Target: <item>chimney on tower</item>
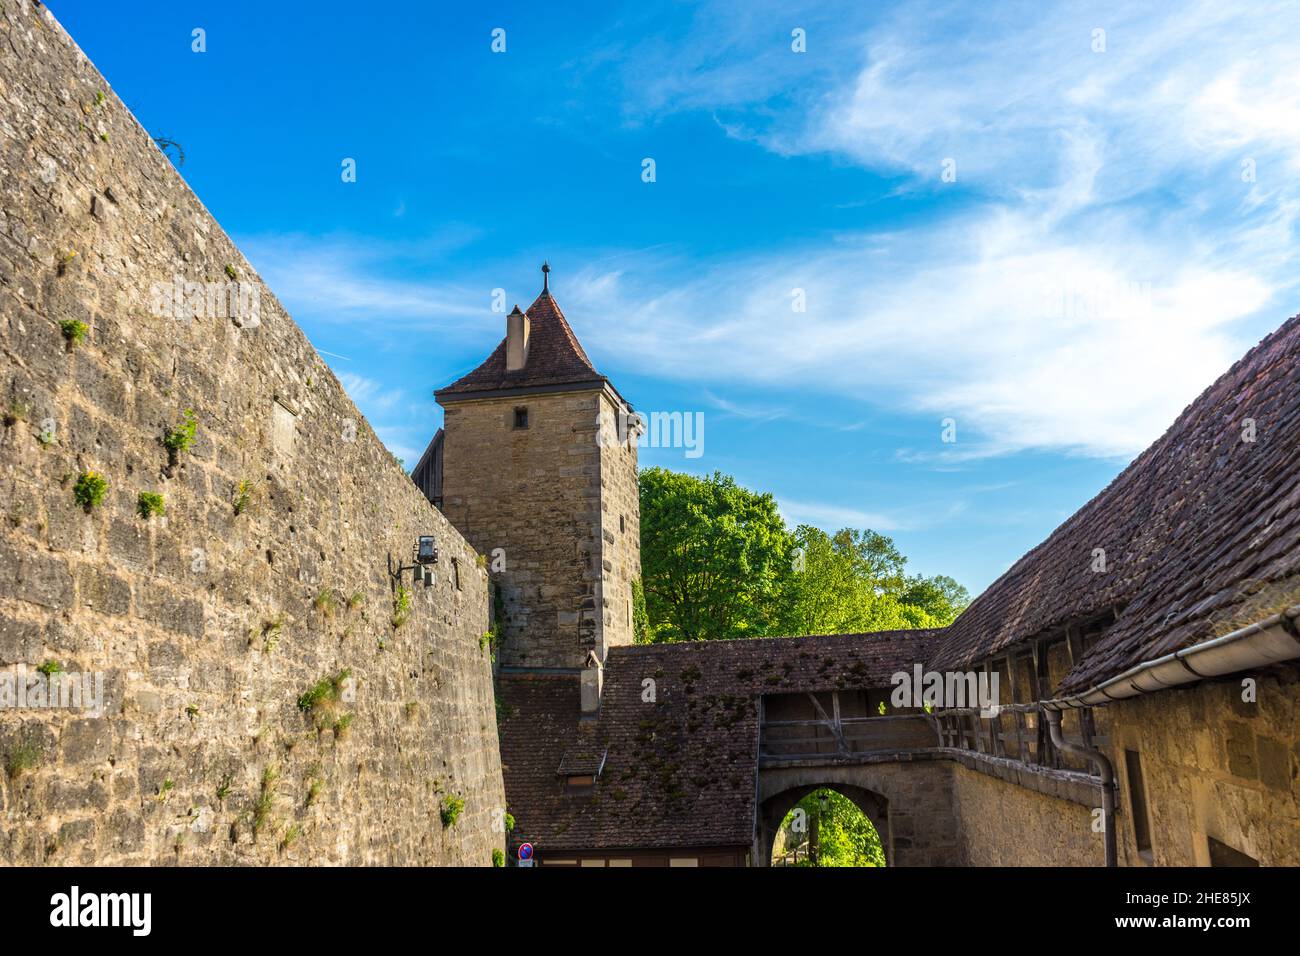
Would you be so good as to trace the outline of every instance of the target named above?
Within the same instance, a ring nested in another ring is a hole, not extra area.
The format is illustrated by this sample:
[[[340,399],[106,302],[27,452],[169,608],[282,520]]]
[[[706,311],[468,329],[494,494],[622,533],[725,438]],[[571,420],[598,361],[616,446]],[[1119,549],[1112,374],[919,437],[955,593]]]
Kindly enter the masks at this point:
[[[526,364],[529,339],[530,322],[528,316],[520,310],[517,303],[507,319],[506,369],[511,372],[522,370]]]

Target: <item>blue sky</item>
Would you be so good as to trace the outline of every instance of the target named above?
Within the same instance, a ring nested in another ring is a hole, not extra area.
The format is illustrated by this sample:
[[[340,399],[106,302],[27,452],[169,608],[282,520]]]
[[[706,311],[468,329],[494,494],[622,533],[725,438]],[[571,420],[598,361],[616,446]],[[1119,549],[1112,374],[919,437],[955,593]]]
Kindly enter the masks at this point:
[[[977,593],[1102,487],[1243,352],[1297,309],[1294,243],[1300,204],[1300,11],[1295,4],[1252,3],[1246,16],[1221,4],[656,4],[216,3],[50,1],[49,6],[145,127],[184,146],[182,174],[298,321],[390,448],[410,466],[442,420],[430,393],[479,363],[504,333],[492,290],[527,308],[540,287],[539,263],[550,260],[552,289],[594,362],[639,409],[705,413],[704,456],[688,459],[682,449],[642,449],[642,463],[701,473],[718,469],[777,497],[790,522],[874,528],[893,536],[917,572],[950,574]],[[343,159],[356,160],[357,182],[342,182]],[[505,53],[492,53],[492,30],[505,29]],[[205,30],[207,52],[192,52],[193,29]],[[656,181],[642,181],[644,159],[654,159]],[[958,441],[940,440],[950,417]]]

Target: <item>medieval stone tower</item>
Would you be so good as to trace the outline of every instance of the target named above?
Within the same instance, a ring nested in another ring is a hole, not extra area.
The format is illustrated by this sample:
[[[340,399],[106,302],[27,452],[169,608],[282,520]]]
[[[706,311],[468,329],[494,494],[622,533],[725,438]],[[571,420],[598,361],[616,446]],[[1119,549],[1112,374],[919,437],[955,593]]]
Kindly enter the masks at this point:
[[[485,554],[500,596],[503,631],[499,653],[502,666],[535,669],[568,669],[586,666],[592,651],[602,663],[609,647],[633,642],[632,584],[640,575],[637,449],[632,408],[591,363],[551,293],[543,265],[543,290],[525,313],[516,306],[506,320],[505,338],[479,367],[435,394],[445,411],[445,422],[412,476],[480,553]]]

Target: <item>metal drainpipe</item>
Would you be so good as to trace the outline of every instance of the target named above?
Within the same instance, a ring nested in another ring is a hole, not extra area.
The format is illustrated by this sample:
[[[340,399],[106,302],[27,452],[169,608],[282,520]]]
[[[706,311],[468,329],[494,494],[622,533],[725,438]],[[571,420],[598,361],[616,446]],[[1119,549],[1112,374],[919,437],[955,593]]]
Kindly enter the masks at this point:
[[[1115,780],[1113,767],[1106,755],[1099,750],[1086,748],[1069,743],[1065,738],[1061,729],[1061,712],[1053,710],[1044,710],[1044,714],[1048,720],[1051,742],[1060,750],[1089,760],[1097,766],[1100,774],[1103,790],[1103,810],[1105,867],[1117,867],[1117,852],[1114,820],[1115,800]]]

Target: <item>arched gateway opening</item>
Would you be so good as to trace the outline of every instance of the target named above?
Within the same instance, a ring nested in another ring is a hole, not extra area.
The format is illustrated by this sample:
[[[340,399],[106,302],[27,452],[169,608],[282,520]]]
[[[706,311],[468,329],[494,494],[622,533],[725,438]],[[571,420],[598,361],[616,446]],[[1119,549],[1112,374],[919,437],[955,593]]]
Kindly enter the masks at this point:
[[[759,865],[888,866],[888,800],[876,792],[850,784],[834,783],[795,786],[771,796],[761,804],[759,842]]]

